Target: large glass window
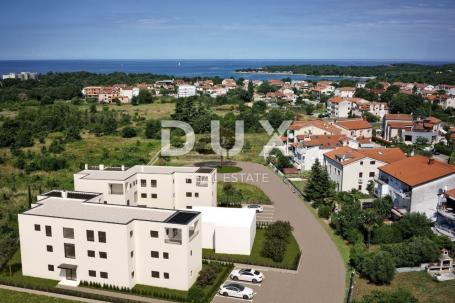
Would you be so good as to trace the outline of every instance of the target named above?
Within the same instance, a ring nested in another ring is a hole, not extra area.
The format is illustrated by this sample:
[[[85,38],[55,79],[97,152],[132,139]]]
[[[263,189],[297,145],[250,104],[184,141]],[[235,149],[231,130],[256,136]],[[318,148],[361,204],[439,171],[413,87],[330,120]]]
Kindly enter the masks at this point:
[[[64,243],[64,247],[65,257],[68,258],[75,259],[75,245],[73,244],[68,243]]]
[[[113,195],[122,195],[124,192],[123,188],[123,184],[119,184],[111,183],[113,184],[109,184],[109,193]]]
[[[65,228],[64,226],[63,231],[63,237],[67,239],[74,239],[74,229],[72,228]]]

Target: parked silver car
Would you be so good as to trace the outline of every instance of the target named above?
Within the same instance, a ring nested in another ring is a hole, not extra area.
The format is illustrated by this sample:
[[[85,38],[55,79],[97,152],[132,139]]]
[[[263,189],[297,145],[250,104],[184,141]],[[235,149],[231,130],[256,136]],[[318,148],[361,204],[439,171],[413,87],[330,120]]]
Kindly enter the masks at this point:
[[[261,283],[264,277],[263,273],[260,272],[254,269],[235,269],[231,272],[230,277],[233,280],[248,281],[246,282]]]
[[[221,285],[219,289],[219,293],[220,295],[233,297],[245,299],[251,299],[253,298],[255,294],[253,290],[240,284],[236,283],[226,283],[222,285]]]

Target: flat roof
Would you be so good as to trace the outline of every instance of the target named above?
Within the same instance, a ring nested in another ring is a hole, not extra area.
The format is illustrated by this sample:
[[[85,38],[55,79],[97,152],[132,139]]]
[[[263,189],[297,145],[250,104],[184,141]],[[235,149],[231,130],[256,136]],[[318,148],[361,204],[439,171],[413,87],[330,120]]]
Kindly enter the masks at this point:
[[[193,210],[201,213],[202,222],[207,222],[216,224],[217,226],[250,227],[253,221],[256,217],[256,210],[252,209],[244,208],[234,208],[199,206],[193,206]]]
[[[163,174],[186,173],[210,173],[215,169],[211,168],[195,167],[188,166],[183,167],[161,166],[137,165],[124,170],[114,170],[110,168],[105,168],[104,170],[94,169],[84,169],[76,174],[86,174],[80,179],[101,180],[125,180],[136,174]]]
[[[198,212],[173,210],[167,209],[149,208],[145,208],[134,206],[128,206],[88,202],[78,199],[51,197],[47,197],[37,202],[37,206],[23,212],[22,214],[40,216],[61,218],[88,221],[92,221],[119,224],[127,224],[135,220],[159,222],[177,224],[187,224],[198,215]],[[178,213],[186,213],[182,216],[187,220],[179,219],[183,217]],[[179,220],[172,219],[174,216]]]

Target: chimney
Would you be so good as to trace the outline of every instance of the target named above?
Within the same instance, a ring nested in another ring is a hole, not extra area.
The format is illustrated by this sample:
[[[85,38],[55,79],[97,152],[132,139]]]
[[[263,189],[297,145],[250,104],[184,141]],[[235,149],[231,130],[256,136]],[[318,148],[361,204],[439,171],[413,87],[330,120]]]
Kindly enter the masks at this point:
[[[102,164],[99,165],[99,170],[104,170],[104,165]]]
[[[86,162],[84,168],[85,166],[85,170],[88,170],[88,164]]]
[[[434,159],[430,158],[428,160],[428,164],[431,165],[434,163]]]

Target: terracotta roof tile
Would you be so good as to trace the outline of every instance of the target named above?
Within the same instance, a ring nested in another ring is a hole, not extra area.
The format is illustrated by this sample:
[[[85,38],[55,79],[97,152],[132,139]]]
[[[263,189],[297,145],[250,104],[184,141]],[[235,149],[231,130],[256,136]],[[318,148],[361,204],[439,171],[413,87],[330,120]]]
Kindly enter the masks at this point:
[[[373,159],[386,163],[392,163],[406,158],[405,154],[398,148],[381,148],[355,149],[345,146],[346,147],[341,147],[333,151],[325,153],[324,156],[329,158],[340,163],[340,164],[345,165],[367,157]],[[343,156],[345,160],[343,162]]]
[[[455,166],[443,163],[439,161],[431,160],[422,156],[413,156],[381,167],[378,169],[389,175],[412,187],[417,186],[448,175],[455,174]]]
[[[341,121],[336,121],[335,124],[345,129],[352,130],[367,129],[372,128],[372,125],[368,122],[365,120],[345,120]]]
[[[403,120],[412,121],[412,116],[407,114],[386,114],[385,116],[384,114],[384,119],[387,120]]]

